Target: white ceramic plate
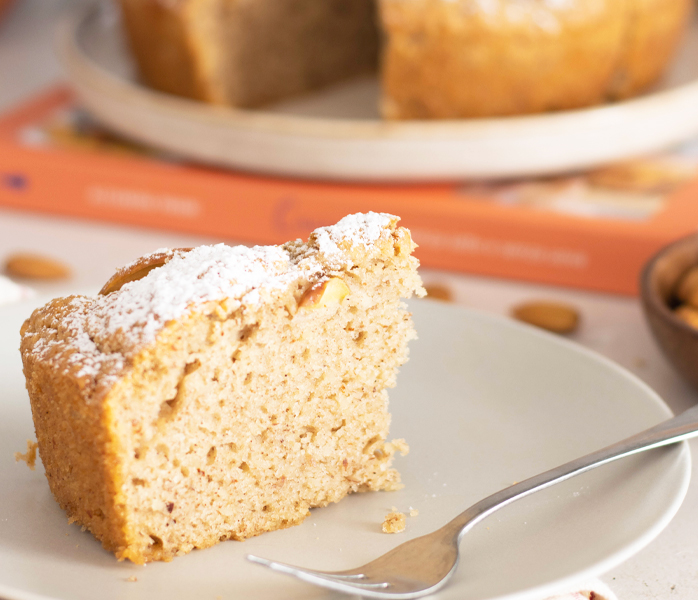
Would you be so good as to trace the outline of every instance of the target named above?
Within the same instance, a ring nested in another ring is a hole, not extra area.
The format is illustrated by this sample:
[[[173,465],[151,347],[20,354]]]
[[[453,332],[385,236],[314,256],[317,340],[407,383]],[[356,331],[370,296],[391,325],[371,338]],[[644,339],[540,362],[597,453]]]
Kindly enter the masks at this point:
[[[543,175],[590,167],[663,149],[698,134],[698,47],[698,25],[692,29],[664,82],[644,97],[590,109],[524,117],[452,121],[383,122],[378,115],[378,83],[373,79],[359,81],[263,110],[236,110],[208,105],[158,93],[138,83],[128,52],[121,40],[118,18],[93,8],[84,11],[64,27],[61,36],[61,52],[70,80],[90,111],[112,129],[136,140],[203,163],[274,174],[342,180],[415,181]]]
[[[420,338],[412,347],[412,355],[391,395],[392,435],[408,439],[411,454],[396,461],[406,485],[400,492],[357,494],[329,507],[317,510],[300,526],[240,542],[228,542],[166,562],[141,567],[116,561],[91,536],[68,522],[52,498],[40,466],[33,472],[13,459],[13,451],[23,450],[33,431],[17,348],[19,326],[29,310],[27,305],[0,310],[0,382],[0,597],[9,600],[59,599],[64,600],[203,600],[317,600],[341,597],[246,562],[246,553],[319,568],[342,569],[363,564],[403,541],[435,529],[479,499],[506,486],[650,426],[671,415],[656,394],[618,366],[578,347],[516,323],[425,300],[411,304]],[[685,494],[690,476],[690,454],[686,444],[639,455],[588,473],[512,504],[480,524],[465,538],[461,565],[452,584],[439,593],[437,598],[459,600],[539,600],[558,588],[596,576],[628,558],[655,537],[675,514]],[[388,536],[379,530],[383,519],[393,506],[405,512],[416,507],[420,515],[408,518],[406,533]]]

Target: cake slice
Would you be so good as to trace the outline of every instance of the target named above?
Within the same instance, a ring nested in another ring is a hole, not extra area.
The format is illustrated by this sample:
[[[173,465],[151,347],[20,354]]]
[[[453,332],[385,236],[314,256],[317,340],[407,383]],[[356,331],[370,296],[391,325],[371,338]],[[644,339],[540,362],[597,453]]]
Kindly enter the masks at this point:
[[[334,226],[315,230],[306,244],[298,240],[281,246],[253,247],[204,246],[189,250],[158,251],[119,272],[97,297],[74,296],[56,299],[36,311],[23,325],[21,350],[40,454],[51,490],[71,520],[87,527],[116,557],[138,563],[163,560],[228,539],[241,539],[302,522],[311,508],[335,502],[351,492],[396,489],[400,475],[390,467],[394,452],[407,450],[403,441],[388,442],[387,388],[394,386],[398,367],[407,360],[407,343],[416,335],[402,298],[423,294],[410,234],[390,215],[372,213],[346,217]]]

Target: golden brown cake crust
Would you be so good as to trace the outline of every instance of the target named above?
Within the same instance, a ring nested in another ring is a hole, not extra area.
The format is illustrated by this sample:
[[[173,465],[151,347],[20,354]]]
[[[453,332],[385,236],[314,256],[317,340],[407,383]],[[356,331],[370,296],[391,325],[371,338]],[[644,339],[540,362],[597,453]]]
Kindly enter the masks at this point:
[[[412,119],[478,117],[522,114],[583,107],[638,93],[656,80],[671,57],[686,24],[691,6],[690,0],[579,0],[563,3],[553,3],[542,0],[523,2],[504,0],[484,4],[474,0],[381,0],[382,24],[387,36],[383,57],[384,115],[389,118]]]
[[[140,0],[121,0],[121,5],[124,25],[128,35],[128,40],[136,58],[142,78],[155,89],[178,95],[209,102],[215,102],[220,100],[210,86],[197,51],[196,45],[186,25],[187,17],[183,7],[177,3],[171,3],[155,1],[147,2]]]
[[[109,415],[104,403],[85,401],[104,395],[109,382],[98,382],[83,371],[77,349],[71,342],[73,335],[64,317],[73,310],[72,304],[74,297],[56,299],[37,311],[23,324],[21,347],[26,385],[31,401],[32,414],[41,458],[49,484],[54,496],[69,518],[88,527],[107,549],[117,552],[124,547],[123,522],[120,493],[121,481],[115,463],[115,441],[108,431]]]
[[[132,47],[145,81],[159,90],[212,102],[247,107],[291,96],[376,68],[379,30],[384,39],[381,63],[383,91],[382,110],[387,119],[461,118],[524,114],[583,107],[639,94],[658,79],[673,55],[691,14],[692,0],[571,0],[565,3],[537,0],[318,0],[120,0]],[[374,22],[376,4],[380,14],[378,28]]]
[[[633,96],[644,90],[658,79],[673,56],[682,34],[693,11],[693,3],[689,0],[634,0],[631,7],[632,11],[631,22],[613,84],[609,91],[609,99],[621,99]]]
[[[292,242],[280,247],[232,248],[222,245],[153,254],[168,262],[107,295],[92,298],[77,296],[57,299],[35,312],[23,327],[21,349],[40,453],[52,492],[71,519],[87,527],[115,555],[140,563],[166,559],[228,539],[239,539],[302,522],[310,508],[335,502],[350,492],[396,488],[400,475],[389,466],[395,453],[407,450],[403,441],[388,442],[387,388],[394,386],[397,369],[407,358],[407,343],[415,334],[401,298],[423,293],[411,252],[415,248],[407,230],[397,227],[394,216],[369,214],[349,217],[332,227],[315,230],[308,243]],[[134,269],[121,271],[128,280]],[[134,266],[150,265],[148,257]]]
[[[256,0],[252,2],[244,0],[119,0],[130,44],[145,82],[158,90],[214,103],[243,107],[251,107],[322,87],[376,69],[379,37],[375,22],[375,0]]]

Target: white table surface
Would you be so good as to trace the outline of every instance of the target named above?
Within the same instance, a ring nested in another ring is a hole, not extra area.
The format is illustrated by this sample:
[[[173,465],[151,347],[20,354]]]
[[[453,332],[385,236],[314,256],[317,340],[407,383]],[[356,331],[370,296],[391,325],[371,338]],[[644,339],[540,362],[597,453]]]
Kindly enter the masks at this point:
[[[462,305],[506,315],[512,306],[521,301],[538,298],[563,300],[577,306],[583,317],[581,327],[572,339],[618,362],[652,386],[676,413],[698,402],[698,394],[681,381],[661,355],[646,326],[638,299],[427,270],[422,273],[425,283],[444,283],[454,290],[456,301]],[[21,250],[40,252],[62,259],[74,268],[74,276],[68,283],[46,283],[34,286],[39,292],[54,295],[99,289],[117,267],[159,247],[184,247],[215,241],[232,241],[80,221],[0,209],[0,262],[11,252]],[[698,461],[694,461],[694,479],[682,508],[667,529],[644,550],[602,578],[622,600],[696,600],[698,592]],[[53,53],[53,30],[60,15],[86,0],[19,0],[0,24],[0,111],[62,78],[61,69]]]

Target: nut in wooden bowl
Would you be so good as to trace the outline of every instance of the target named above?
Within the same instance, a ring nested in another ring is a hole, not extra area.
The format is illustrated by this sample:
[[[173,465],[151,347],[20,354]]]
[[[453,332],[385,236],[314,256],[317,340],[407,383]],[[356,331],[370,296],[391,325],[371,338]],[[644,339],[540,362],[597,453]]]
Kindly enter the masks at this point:
[[[694,267],[698,266],[698,235],[693,235],[673,243],[659,251],[646,265],[641,276],[640,289],[642,303],[645,315],[653,335],[667,358],[680,375],[698,390],[698,278]]]

